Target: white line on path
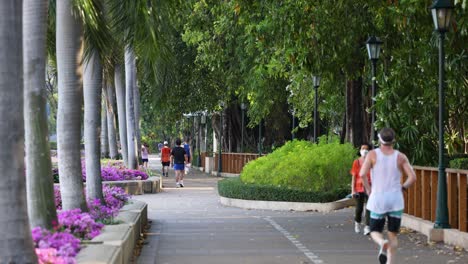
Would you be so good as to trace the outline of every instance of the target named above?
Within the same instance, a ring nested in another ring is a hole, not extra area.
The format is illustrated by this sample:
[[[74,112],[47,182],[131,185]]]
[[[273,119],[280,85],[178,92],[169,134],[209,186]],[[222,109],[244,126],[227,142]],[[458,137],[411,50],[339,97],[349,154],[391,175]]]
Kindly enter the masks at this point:
[[[281,233],[303,253],[308,258],[313,262],[311,263],[320,264],[324,264],[326,263],[322,260],[316,255],[311,251],[305,247],[302,243],[295,238],[287,231],[278,224],[272,219],[269,217],[262,218],[270,223],[273,227]]]

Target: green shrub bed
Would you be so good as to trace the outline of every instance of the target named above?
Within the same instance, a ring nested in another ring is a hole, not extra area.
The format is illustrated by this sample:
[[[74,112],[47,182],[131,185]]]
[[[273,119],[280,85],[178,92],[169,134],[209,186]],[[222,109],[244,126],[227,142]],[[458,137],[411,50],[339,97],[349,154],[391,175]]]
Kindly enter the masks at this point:
[[[310,202],[319,203],[332,202],[344,198],[349,192],[349,188],[337,188],[333,190],[325,192],[309,191],[290,189],[266,185],[250,184],[242,182],[240,178],[236,177],[237,178],[230,178],[222,180],[218,182],[218,191],[220,196],[229,198],[249,200],[276,201],[299,202]]]
[[[449,169],[450,168],[457,169],[468,170],[468,158],[458,158],[450,161]]]
[[[292,189],[306,192],[323,193],[327,193],[346,188],[350,188],[351,178],[349,173],[354,159],[357,158],[357,150],[350,144],[340,144],[337,140],[326,144],[326,139],[322,139],[320,144],[315,144],[309,141],[301,141],[295,140],[287,143],[270,154],[250,162],[244,167],[240,177],[241,181],[245,183],[277,187],[280,189]]]

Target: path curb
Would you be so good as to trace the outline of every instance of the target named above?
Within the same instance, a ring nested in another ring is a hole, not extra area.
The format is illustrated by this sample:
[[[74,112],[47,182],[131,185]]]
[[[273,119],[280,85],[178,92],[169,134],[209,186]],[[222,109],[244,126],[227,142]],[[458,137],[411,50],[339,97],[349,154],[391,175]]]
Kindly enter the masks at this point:
[[[270,201],[266,201],[248,200],[229,198],[220,196],[220,201],[222,205],[249,209],[273,210],[280,211],[306,211],[329,212],[341,209],[346,207],[355,205],[355,200],[347,198],[333,202],[325,203],[316,203],[294,202]]]

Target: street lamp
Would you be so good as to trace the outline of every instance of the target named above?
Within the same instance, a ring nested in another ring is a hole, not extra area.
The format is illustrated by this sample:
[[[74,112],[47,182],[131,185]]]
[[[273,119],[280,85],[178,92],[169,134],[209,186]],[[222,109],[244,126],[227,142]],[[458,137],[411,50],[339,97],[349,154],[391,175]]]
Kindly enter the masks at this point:
[[[291,135],[293,141],[295,137],[294,128],[295,130],[295,112],[294,108],[291,108],[289,111],[292,116],[292,128]]]
[[[444,119],[445,103],[444,80],[444,65],[445,59],[443,42],[445,37],[445,33],[448,31],[454,6],[449,0],[436,0],[429,8],[431,11],[435,29],[439,34],[439,121],[439,156],[438,179],[437,202],[435,228],[449,228],[447,200],[447,188],[444,158]]]
[[[259,156],[263,155],[262,154],[262,130],[261,128],[262,124],[262,120],[260,120],[259,125],[259,129],[258,144],[258,148]]]
[[[241,135],[241,153],[245,152],[244,151],[244,121],[245,123],[244,116],[246,108],[247,107],[245,103],[241,103],[241,114],[242,118]]]
[[[372,86],[371,97],[372,103],[371,108],[372,106],[371,121],[370,142],[373,143],[375,139],[376,132],[375,127],[376,115],[375,111],[376,91],[376,65],[378,58],[379,60],[381,46],[383,43],[378,37],[370,36],[366,43],[368,54],[372,64]]]
[[[219,177],[221,176],[222,168],[222,151],[223,133],[223,120],[224,106],[225,106],[224,102],[221,102],[220,104],[221,108],[220,117],[220,140],[219,145],[218,164],[218,169],[217,176]]]
[[[315,99],[314,118],[314,131],[313,135],[314,143],[317,143],[317,127],[318,111],[317,113],[318,107],[318,88],[320,85],[321,77],[316,75],[314,75],[313,78],[313,84],[315,91]]]

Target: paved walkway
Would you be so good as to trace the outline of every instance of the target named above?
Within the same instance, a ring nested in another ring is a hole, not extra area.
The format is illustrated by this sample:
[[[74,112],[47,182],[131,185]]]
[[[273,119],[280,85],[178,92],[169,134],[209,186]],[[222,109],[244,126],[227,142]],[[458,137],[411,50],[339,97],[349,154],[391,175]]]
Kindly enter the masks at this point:
[[[148,216],[153,222],[147,234],[147,241],[137,262],[143,264],[211,264],[230,263],[235,264],[286,263],[290,264],[323,263],[357,263],[362,264],[377,263],[377,248],[367,236],[355,234],[353,230],[353,209],[349,208],[329,213],[305,212],[285,212],[241,209],[222,206],[217,195],[216,185],[219,178],[192,171],[184,181],[186,188],[175,188],[174,173],[170,170],[170,177],[163,179],[164,188],[163,192],[156,194],[136,196],[134,198],[148,203]],[[423,263],[427,264],[454,263],[468,263],[468,252],[458,251],[442,244],[427,244],[424,236],[404,229],[400,239],[398,263]],[[160,172],[159,160],[155,157],[150,157],[150,167]]]

